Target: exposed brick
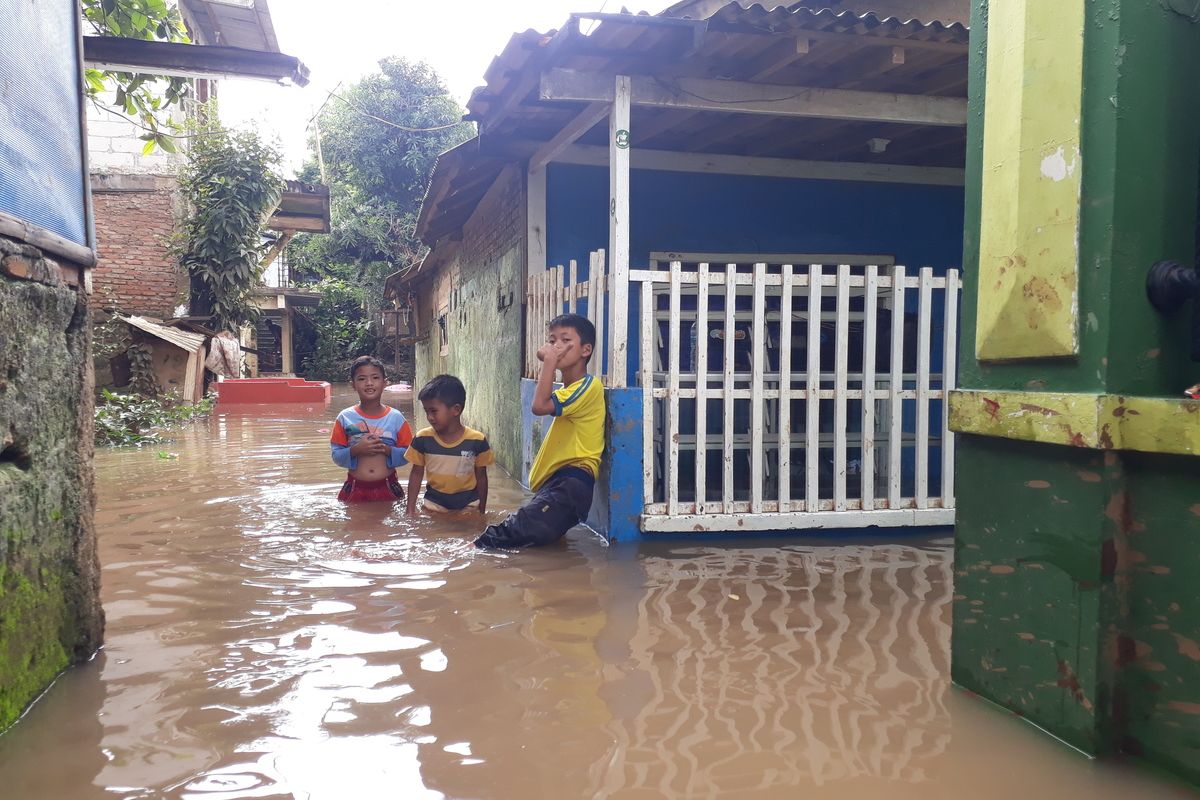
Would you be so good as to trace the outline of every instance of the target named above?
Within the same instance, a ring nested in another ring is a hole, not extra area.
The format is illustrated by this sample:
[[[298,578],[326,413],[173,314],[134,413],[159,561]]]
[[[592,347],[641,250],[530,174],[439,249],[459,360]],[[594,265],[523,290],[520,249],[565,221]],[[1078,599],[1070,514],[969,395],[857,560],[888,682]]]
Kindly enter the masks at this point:
[[[147,191],[111,191],[94,181],[93,192],[97,247],[99,261],[92,274],[93,292],[91,302],[93,308],[109,309],[115,304],[122,312],[162,318],[169,317],[180,300],[184,283],[170,249],[170,240],[175,231],[174,209],[176,204],[173,181],[164,181]]]
[[[4,273],[14,278],[29,278],[33,270],[33,265],[27,257],[14,255],[3,258],[2,265]]]

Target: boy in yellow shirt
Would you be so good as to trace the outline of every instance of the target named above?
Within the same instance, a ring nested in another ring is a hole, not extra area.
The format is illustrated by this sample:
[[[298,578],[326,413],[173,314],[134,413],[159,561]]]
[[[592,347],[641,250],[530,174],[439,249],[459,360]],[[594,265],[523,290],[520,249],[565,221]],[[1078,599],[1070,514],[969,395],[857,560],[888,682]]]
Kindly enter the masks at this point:
[[[585,372],[595,346],[595,327],[586,319],[574,313],[555,317],[548,325],[548,342],[536,353],[542,364],[532,404],[533,414],[555,417],[531,467],[530,486],[535,493],[530,502],[499,524],[488,526],[475,542],[476,547],[517,547],[548,544],[557,541],[572,527],[588,517],[603,447],[606,412],[604,393],[600,382]],[[561,372],[562,388],[553,390],[556,371]]]
[[[432,512],[456,512],[471,509],[486,512],[488,493],[487,467],[495,461],[485,434],[463,425],[460,418],[466,401],[466,389],[459,379],[450,375],[439,375],[428,382],[419,393],[418,398],[430,426],[418,432],[407,449],[406,457],[411,465],[407,514],[414,515],[417,509],[417,500],[423,477],[426,484],[422,508]]]

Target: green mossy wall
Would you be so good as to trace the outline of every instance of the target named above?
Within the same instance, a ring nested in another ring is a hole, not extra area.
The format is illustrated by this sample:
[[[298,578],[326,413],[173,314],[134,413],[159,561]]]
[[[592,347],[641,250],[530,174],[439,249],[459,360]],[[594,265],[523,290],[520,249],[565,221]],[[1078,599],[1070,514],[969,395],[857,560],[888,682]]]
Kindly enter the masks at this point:
[[[92,438],[92,385],[89,365],[90,321],[85,297],[72,288],[0,276],[0,731],[16,720],[28,704],[68,665],[89,658],[101,644],[103,625],[93,523]],[[0,257],[41,258],[37,251],[0,239]]]

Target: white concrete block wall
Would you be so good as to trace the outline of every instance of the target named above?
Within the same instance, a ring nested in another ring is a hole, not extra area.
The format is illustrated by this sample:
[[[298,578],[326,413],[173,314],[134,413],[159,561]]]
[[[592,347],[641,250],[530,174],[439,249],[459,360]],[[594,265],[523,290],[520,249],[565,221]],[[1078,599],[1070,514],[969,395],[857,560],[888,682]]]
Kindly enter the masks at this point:
[[[184,159],[181,153],[171,154],[159,148],[147,156],[143,154],[145,143],[140,137],[145,131],[125,118],[88,102],[87,126],[90,167],[92,172],[116,172],[130,174],[174,175]],[[181,150],[184,142],[178,140]]]

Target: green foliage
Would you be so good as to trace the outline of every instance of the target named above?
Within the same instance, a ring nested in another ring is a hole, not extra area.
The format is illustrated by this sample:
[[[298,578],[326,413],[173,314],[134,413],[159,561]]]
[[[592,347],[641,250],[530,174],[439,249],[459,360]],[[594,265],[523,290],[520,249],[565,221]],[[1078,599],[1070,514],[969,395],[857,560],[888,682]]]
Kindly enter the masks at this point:
[[[263,142],[254,131],[233,132],[213,126],[198,131],[191,142],[179,185],[190,209],[182,228],[179,263],[189,276],[192,315],[214,317],[214,327],[234,329],[258,317],[251,295],[261,276],[260,261],[268,247],[263,238],[265,220],[280,200],[284,184],[279,174],[280,155],[276,148]]]
[[[171,153],[176,151],[174,140],[161,129],[168,121],[170,110],[188,95],[190,84],[186,78],[157,76],[152,74],[105,71],[86,69],[84,89],[86,96],[96,102],[107,92],[115,92],[112,106],[144,127],[147,131],[141,138],[147,142],[144,152],[149,153],[157,146]],[[187,31],[178,8],[164,0],[82,0],[83,18],[95,35],[173,42],[189,42]]]
[[[331,382],[346,381],[350,362],[359,355],[375,352],[375,339],[369,319],[364,310],[366,299],[364,289],[344,280],[329,278],[320,282],[313,287],[321,293],[320,305],[309,316],[317,328],[317,336],[313,352],[301,367],[303,374],[311,380],[327,380]]]
[[[129,347],[127,351],[130,364],[130,387],[137,393],[152,398],[158,394],[159,388],[153,367],[153,352],[151,347],[144,342],[136,342]]]
[[[173,427],[183,425],[206,416],[213,410],[214,402],[207,397],[195,404],[185,404],[176,396],[151,397],[135,394],[119,394],[105,389],[101,391],[101,401],[95,405],[95,438],[98,445],[139,445],[162,442],[161,431]]]
[[[332,232],[329,236],[298,235],[289,246],[288,260],[297,279],[313,282],[333,280],[359,291],[361,302],[352,327],[367,330],[382,306],[385,277],[416,265],[425,252],[415,235],[416,220],[437,155],[471,137],[472,126],[459,122],[463,113],[431,66],[395,57],[381,61],[379,71],[331,98],[318,118],[321,150],[331,191]],[[344,316],[330,312],[318,324],[317,350],[309,362],[322,376],[336,374],[336,364],[353,350],[348,343],[358,337],[336,321]],[[302,174],[302,179],[320,180],[316,156],[317,138],[312,138],[313,158]],[[364,335],[363,346],[373,348],[374,341]],[[374,350],[360,349],[354,355]]]

